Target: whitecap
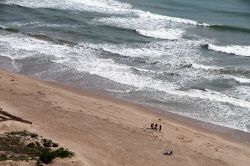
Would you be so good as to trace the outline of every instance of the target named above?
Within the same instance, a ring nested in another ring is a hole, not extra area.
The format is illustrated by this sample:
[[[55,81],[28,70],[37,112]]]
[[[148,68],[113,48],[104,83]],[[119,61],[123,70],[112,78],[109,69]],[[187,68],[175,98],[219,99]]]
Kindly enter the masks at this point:
[[[192,66],[193,67],[196,69],[209,70],[220,70],[224,68],[222,67],[216,66],[206,65],[193,63]]]
[[[162,56],[164,53],[164,48],[162,47],[158,47],[155,45],[146,45],[142,46],[140,45],[134,46],[130,46],[121,44],[121,45],[103,44],[98,44],[84,43],[80,43],[82,44],[78,44],[82,47],[86,47],[101,50],[109,52],[113,54],[117,54],[124,57],[131,57],[136,58],[134,57],[144,58],[148,57],[155,58]]]
[[[17,21],[13,22],[10,22],[6,24],[7,26],[14,27],[30,26],[37,27],[68,27],[75,28],[79,27],[79,25],[75,25],[63,24],[57,24],[49,23],[47,24],[39,22],[22,22]]]
[[[163,15],[156,14],[146,11],[137,10],[137,15],[141,18],[143,18],[149,20],[158,20],[162,22],[170,21],[173,22],[185,24],[196,25],[202,25],[202,22],[201,24],[196,21],[187,19],[180,18],[167,16]]]
[[[181,38],[184,32],[183,30],[177,29],[160,29],[156,30],[137,30],[135,31],[141,35],[149,37],[151,37],[159,39],[178,40],[177,39]]]
[[[250,46],[236,45],[221,46],[217,46],[212,44],[208,44],[207,48],[211,50],[225,53],[230,54],[232,54],[240,56],[250,56]]]
[[[6,29],[6,27],[2,25],[0,25],[0,29]]]
[[[242,84],[246,83],[244,84],[249,83],[250,83],[250,79],[248,78],[247,78],[240,76],[228,76],[228,78],[231,78],[235,80],[240,83],[244,83]]]

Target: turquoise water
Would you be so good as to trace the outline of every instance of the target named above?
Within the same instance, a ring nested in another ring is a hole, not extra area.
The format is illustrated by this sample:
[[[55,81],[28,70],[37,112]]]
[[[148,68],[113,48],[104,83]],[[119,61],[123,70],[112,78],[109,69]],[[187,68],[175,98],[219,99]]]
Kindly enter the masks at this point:
[[[98,89],[127,100],[148,105],[189,117],[212,123],[242,130],[249,131],[250,125],[250,2],[246,0],[191,0],[187,1],[181,0],[126,0],[120,1],[110,0],[0,0],[0,67],[21,73],[38,77],[42,79],[53,80],[80,87]]]

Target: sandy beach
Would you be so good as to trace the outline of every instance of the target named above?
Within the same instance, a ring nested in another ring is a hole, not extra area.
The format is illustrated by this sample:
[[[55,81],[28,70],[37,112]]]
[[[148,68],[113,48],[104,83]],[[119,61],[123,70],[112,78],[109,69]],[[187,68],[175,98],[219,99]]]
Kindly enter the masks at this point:
[[[87,91],[80,90],[50,82],[43,81],[1,70],[0,73],[0,106],[4,111],[28,121],[33,123],[31,124],[24,123],[10,120],[0,122],[0,132],[24,130],[25,129],[56,141],[76,154],[75,158],[62,161],[57,160],[50,165],[97,166],[159,166],[163,165],[174,166],[222,166],[226,165],[235,166],[249,166],[250,160],[250,145],[244,141],[234,140],[222,134],[218,134],[194,127],[171,117],[155,112],[141,106],[131,104],[115,99],[111,97],[99,96]],[[162,125],[162,132],[154,131],[149,128],[152,122],[158,123]],[[11,162],[9,165],[36,165],[34,163],[19,162],[19,163]],[[171,149],[174,153],[170,156],[162,155],[166,149]],[[0,163],[0,165],[8,165],[5,163]]]

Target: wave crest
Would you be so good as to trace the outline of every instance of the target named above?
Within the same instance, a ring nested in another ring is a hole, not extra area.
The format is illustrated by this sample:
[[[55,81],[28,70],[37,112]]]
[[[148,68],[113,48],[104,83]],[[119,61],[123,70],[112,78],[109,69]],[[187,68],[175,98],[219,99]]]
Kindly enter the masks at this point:
[[[146,30],[136,30],[137,33],[144,36],[149,37],[151,37],[159,39],[176,40],[182,37],[182,36],[184,32],[183,30],[176,29],[172,29],[164,30],[166,29],[161,29],[159,30],[152,30],[154,31]]]
[[[221,52],[229,54],[232,54],[240,56],[248,56],[246,57],[250,56],[250,46],[233,45],[225,46],[217,46],[212,44],[203,45],[206,47],[206,48],[214,51]]]
[[[234,31],[238,31],[243,32],[250,33],[250,29],[248,28],[240,27],[225,25],[209,25],[209,27],[217,30],[221,30]]]
[[[113,0],[42,0],[44,1],[36,0],[6,0],[5,4],[13,4],[31,8],[51,8],[63,10],[69,10],[82,11],[95,12],[113,14],[123,14],[128,12],[128,9],[132,8],[132,5],[128,3],[125,3]]]

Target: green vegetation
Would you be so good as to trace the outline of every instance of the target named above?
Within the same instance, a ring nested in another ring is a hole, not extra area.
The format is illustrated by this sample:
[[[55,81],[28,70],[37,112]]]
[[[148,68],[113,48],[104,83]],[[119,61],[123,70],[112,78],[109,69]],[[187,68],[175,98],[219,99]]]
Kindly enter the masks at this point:
[[[42,163],[46,164],[50,163],[54,159],[58,157],[61,158],[65,158],[74,156],[73,152],[72,152],[67,149],[61,148],[63,147],[58,148],[59,145],[50,140],[46,139],[44,139],[40,140],[37,134],[31,133],[27,131],[21,131],[19,132],[14,132],[6,133],[0,136],[0,161],[12,160],[16,161],[21,160],[37,160],[37,165],[42,165]]]
[[[74,154],[66,149],[62,148],[60,148],[54,151],[50,149],[46,148],[44,148],[39,155],[40,158],[39,158],[43,163],[47,164],[51,162],[51,161],[57,157],[62,158],[72,157]]]
[[[50,140],[46,139],[42,139],[43,146],[46,147],[58,147],[58,144],[55,143]]]

